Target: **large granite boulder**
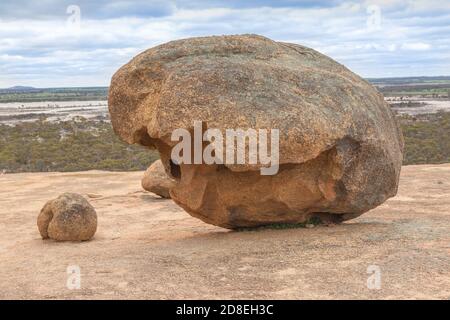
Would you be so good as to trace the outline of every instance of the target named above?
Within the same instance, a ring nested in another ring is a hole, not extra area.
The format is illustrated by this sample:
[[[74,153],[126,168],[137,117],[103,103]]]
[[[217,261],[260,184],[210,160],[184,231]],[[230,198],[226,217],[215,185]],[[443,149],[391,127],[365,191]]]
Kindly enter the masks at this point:
[[[154,193],[164,198],[170,198],[169,190],[174,186],[175,182],[172,178],[168,176],[162,163],[161,160],[157,160],[151,164],[144,174],[141,183],[144,190]]]
[[[83,241],[91,239],[94,235],[97,229],[97,215],[95,210],[89,202],[81,195],[73,193],[64,193],[57,198],[49,201],[45,204],[40,213],[37,220],[37,225],[42,238],[45,239],[51,239],[61,241]]]
[[[338,222],[355,217],[377,206],[396,194],[402,160],[403,138],[393,114],[380,93],[366,81],[325,55],[301,45],[278,42],[256,35],[193,38],[169,42],[143,52],[117,71],[112,79],[109,95],[109,109],[114,130],[124,141],[158,149],[166,171],[176,182],[171,191],[172,199],[189,213],[209,223],[227,228],[248,227],[281,222],[288,223],[303,222],[315,216],[324,221]],[[262,163],[189,164],[172,161],[171,152],[179,141],[172,141],[171,136],[175,129],[184,128],[192,133],[195,121],[201,121],[203,130],[214,127],[224,133],[226,129],[279,129],[279,171],[273,175],[261,175]]]

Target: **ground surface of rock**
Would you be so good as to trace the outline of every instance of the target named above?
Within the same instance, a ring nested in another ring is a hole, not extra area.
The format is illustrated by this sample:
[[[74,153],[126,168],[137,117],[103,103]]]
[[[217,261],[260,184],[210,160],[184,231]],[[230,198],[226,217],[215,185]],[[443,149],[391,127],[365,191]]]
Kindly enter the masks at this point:
[[[143,172],[100,172],[7,174],[0,177],[0,287],[0,299],[450,299],[450,165],[403,166],[398,195],[380,206],[357,218],[332,227],[319,226],[309,229],[264,230],[236,232],[206,224],[190,216],[170,200],[165,200],[141,190],[140,182]],[[45,201],[58,196],[61,189],[82,194],[99,193],[104,197],[90,200],[96,210],[101,227],[92,241],[75,243],[42,241],[36,227],[36,213]],[[71,291],[66,285],[68,279],[67,268],[78,264],[81,272],[81,289]],[[368,269],[373,264],[381,269],[381,289],[368,289],[367,284],[369,276]]]
[[[54,240],[67,241],[82,241],[91,239],[95,234],[97,227],[97,216],[95,210],[83,196],[75,193],[64,193],[54,200],[48,201],[42,209],[38,217],[37,223],[39,231],[43,239],[49,238]]]
[[[174,180],[168,176],[161,161],[162,160],[156,160],[146,171],[142,179],[141,183],[144,190],[154,193],[164,198],[170,198],[169,190],[174,186]]]
[[[314,50],[295,44],[277,42],[254,35],[194,38],[170,42],[145,51],[120,69],[112,79],[109,96],[109,110],[115,132],[128,143],[139,143],[159,150],[165,169],[177,182],[171,193],[173,200],[192,215],[212,224],[228,228],[253,226],[281,222],[302,222],[313,216],[337,222],[355,217],[375,207],[396,194],[402,159],[403,139],[393,114],[381,95],[367,82],[340,64]],[[204,127],[218,129],[223,133],[227,129],[278,129],[280,133],[279,154],[280,167],[278,174],[271,176],[260,176],[261,163],[210,165],[174,164],[171,160],[171,150],[177,142],[171,141],[171,134],[176,129],[183,128],[191,131],[195,121],[201,121]]]

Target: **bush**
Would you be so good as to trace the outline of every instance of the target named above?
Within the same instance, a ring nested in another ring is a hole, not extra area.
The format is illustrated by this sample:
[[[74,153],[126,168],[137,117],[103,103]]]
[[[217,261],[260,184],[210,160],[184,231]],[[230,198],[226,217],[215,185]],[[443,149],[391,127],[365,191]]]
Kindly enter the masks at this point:
[[[438,112],[440,113],[414,116],[403,115],[399,117],[405,141],[404,159],[403,164],[434,164],[450,162],[450,113]]]
[[[158,152],[139,146],[131,146],[121,142],[113,132],[111,124],[104,122],[85,121],[75,121],[54,123],[45,121],[27,122],[20,123],[15,126],[0,125],[0,171],[5,169],[9,172],[63,171],[79,171],[96,169],[100,170],[123,171],[144,170],[154,161],[159,158]]]
[[[76,171],[90,170],[94,169],[116,171],[127,171],[144,170],[154,161],[159,158],[157,151],[153,151],[143,147],[134,145],[130,146],[120,141],[114,133],[110,123],[91,121],[84,119],[55,123],[42,120],[31,122],[23,122],[14,126],[0,125],[0,171],[5,169],[9,172]],[[405,141],[404,164],[450,163],[450,113],[442,113],[413,116],[404,115],[398,116],[404,136]]]

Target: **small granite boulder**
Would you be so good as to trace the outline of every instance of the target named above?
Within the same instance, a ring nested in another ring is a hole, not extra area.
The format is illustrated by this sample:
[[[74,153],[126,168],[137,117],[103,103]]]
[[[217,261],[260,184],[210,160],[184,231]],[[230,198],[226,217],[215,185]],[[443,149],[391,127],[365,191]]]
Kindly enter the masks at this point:
[[[156,194],[164,198],[170,198],[169,189],[174,186],[175,181],[168,176],[161,161],[162,160],[157,160],[147,169],[142,180],[142,186],[145,190]]]
[[[42,209],[37,220],[38,229],[43,239],[50,238],[54,240],[65,241],[82,241],[91,239],[95,234],[97,227],[97,217],[95,209],[89,203],[85,198],[78,194],[72,193],[64,193],[54,200],[48,201]]]

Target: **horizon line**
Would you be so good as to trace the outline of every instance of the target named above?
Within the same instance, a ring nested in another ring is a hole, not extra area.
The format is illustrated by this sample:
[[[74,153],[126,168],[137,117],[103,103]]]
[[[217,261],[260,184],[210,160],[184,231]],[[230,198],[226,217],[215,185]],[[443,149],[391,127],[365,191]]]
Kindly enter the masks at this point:
[[[67,89],[74,88],[72,89],[79,88],[109,88],[109,84],[108,86],[103,85],[85,86],[72,86],[66,87],[68,86],[58,87],[36,87],[25,85],[15,85],[10,87],[0,88],[0,90],[8,90],[16,88],[33,89],[39,90],[50,89]],[[368,81],[373,80],[381,80],[406,79],[429,78],[448,78],[449,81],[450,79],[450,75],[442,75],[438,76],[414,76],[392,77],[360,77]]]

